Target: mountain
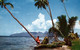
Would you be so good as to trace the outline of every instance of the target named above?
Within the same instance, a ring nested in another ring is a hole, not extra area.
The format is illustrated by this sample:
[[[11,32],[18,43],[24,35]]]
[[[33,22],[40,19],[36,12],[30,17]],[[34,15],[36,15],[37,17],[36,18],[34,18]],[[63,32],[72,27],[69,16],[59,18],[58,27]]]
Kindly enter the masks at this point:
[[[43,36],[44,37],[45,35],[46,37],[48,32],[43,32],[45,33],[39,32],[29,32],[34,36],[38,36],[42,37]],[[9,36],[26,36],[30,37],[30,35],[26,32],[22,32],[20,33],[16,33]]]

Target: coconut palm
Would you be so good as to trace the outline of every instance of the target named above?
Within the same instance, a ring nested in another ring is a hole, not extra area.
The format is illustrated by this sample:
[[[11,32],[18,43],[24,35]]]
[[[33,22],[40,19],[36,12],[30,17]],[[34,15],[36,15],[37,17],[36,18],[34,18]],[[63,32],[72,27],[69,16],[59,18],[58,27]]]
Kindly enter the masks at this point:
[[[54,26],[53,18],[52,17],[50,6],[48,0],[35,0],[36,3],[35,4],[36,7],[38,7],[38,9],[41,8],[45,9],[48,13],[50,15],[50,18],[51,18],[52,24]],[[47,9],[46,7],[48,7],[48,10]],[[49,11],[48,11],[49,10]]]
[[[58,17],[58,21],[59,19],[58,23],[58,27],[57,28],[61,31],[64,36],[64,41],[65,41],[67,45],[71,45],[71,41],[70,41],[68,36],[70,32],[72,32],[75,25],[76,19],[77,21],[77,16],[75,17],[68,18],[70,19],[68,21],[70,22],[67,22],[66,17],[65,15],[62,15]]]
[[[62,4],[63,2],[64,8],[68,17],[69,20],[69,16],[65,5],[64,0],[61,0]]]
[[[22,23],[20,23],[20,22],[17,18],[16,19],[13,15],[6,6],[6,5],[10,5],[12,9],[13,8],[14,8],[12,4],[10,3],[6,3],[6,0],[0,0],[0,4],[2,9],[4,7],[10,14],[22,27],[27,31],[32,38],[36,41],[35,37],[28,31]],[[36,43],[38,44],[37,41]]]
[[[51,11],[50,6],[48,0],[35,0],[36,4],[35,2],[35,6],[39,9],[39,8],[43,9],[41,8],[45,9],[50,16],[52,23],[52,27],[56,28],[54,26],[54,24]],[[57,39],[57,35],[54,33],[56,38],[55,38],[57,41],[56,37]],[[47,9],[47,7],[48,7],[48,8]]]
[[[58,16],[58,21],[59,19],[57,28],[61,31],[64,36],[64,37],[68,37],[69,33],[73,31],[75,29],[73,29],[75,25],[77,18],[77,16],[73,17],[71,17],[68,21],[70,22],[67,22],[66,17],[65,15],[60,15],[62,16]]]
[[[58,24],[58,28],[62,33],[64,36],[65,37],[67,37],[69,33],[68,24],[67,23],[66,16],[64,15],[60,15],[62,16],[58,16],[58,21],[59,19]]]

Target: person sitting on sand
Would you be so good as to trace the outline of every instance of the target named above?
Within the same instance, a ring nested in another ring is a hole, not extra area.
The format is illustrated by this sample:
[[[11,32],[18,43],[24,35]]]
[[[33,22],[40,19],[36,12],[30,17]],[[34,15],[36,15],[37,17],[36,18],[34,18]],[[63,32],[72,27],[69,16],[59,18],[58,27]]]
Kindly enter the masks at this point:
[[[39,45],[40,43],[39,36],[37,36],[36,41]]]

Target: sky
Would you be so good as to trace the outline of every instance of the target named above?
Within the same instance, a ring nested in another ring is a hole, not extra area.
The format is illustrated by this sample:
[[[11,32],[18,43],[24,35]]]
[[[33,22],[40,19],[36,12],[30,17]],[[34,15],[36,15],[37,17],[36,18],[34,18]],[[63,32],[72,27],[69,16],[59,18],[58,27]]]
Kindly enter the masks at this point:
[[[46,11],[47,10],[41,9],[39,9],[33,5],[35,4],[34,0],[9,0],[6,2],[9,2],[13,4],[14,5],[14,9],[12,9],[10,8],[12,7],[8,6],[7,7],[18,20],[31,32],[43,32],[48,31],[48,29],[52,26],[51,22],[50,17]],[[15,21],[7,11],[6,9],[2,8],[0,8],[0,36],[8,36],[15,33],[25,32],[25,30]],[[78,32],[79,35],[80,33],[79,29],[80,31],[79,19],[80,21],[80,2],[79,4],[80,0],[75,0],[77,1],[73,0],[65,0],[65,5],[68,13],[70,17],[74,16],[78,16],[78,20],[76,22],[75,28],[75,32]],[[62,15],[66,15],[65,9],[64,9],[63,5],[60,0],[49,0],[49,2],[52,13],[54,23],[56,23],[58,21],[57,17]]]

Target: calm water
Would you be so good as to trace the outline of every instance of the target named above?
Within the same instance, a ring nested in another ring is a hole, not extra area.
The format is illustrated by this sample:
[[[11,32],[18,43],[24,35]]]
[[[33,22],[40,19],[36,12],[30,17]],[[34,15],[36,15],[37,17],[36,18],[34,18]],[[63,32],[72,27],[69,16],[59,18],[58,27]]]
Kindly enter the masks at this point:
[[[31,38],[27,37],[0,37],[0,50],[33,50],[34,46],[36,46],[36,45],[35,41]],[[39,38],[42,39],[44,38]]]
[[[0,50],[33,50],[36,45],[36,42],[32,39],[34,38],[24,37],[0,37]],[[43,40],[43,36],[42,38],[39,39]],[[61,39],[60,38],[60,40],[61,40]]]

